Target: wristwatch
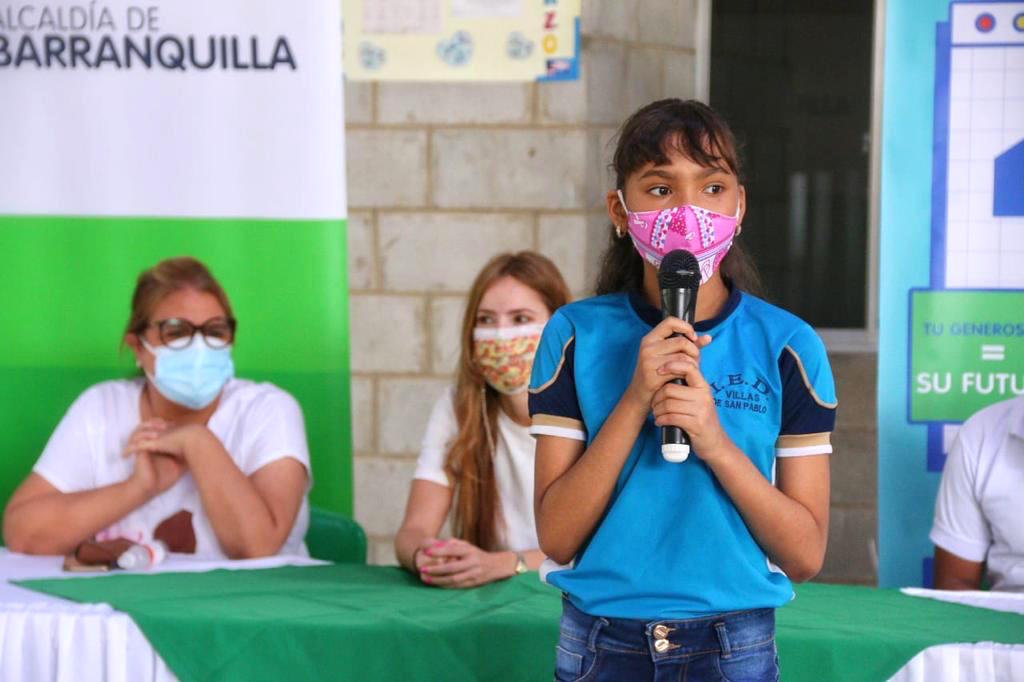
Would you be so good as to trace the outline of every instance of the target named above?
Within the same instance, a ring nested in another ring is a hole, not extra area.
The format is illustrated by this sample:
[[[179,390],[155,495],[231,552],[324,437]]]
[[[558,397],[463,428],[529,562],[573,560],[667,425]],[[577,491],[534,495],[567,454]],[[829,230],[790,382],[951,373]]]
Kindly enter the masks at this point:
[[[516,552],[515,555],[516,559],[515,572],[516,575],[520,575],[527,572],[529,570],[525,559],[522,553]]]

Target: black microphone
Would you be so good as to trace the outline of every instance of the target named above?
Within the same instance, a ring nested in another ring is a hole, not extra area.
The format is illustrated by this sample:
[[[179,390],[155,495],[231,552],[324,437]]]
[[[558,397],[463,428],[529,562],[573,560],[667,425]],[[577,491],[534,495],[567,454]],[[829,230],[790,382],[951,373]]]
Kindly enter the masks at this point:
[[[685,321],[692,325],[694,321],[698,289],[701,282],[701,277],[698,260],[691,252],[681,249],[670,251],[663,259],[659,271],[658,278],[661,296],[663,318],[673,316]],[[690,453],[690,438],[684,430],[676,426],[662,426],[661,431],[661,448],[664,459],[670,462],[677,463],[685,461]],[[684,379],[672,379],[673,383],[685,385]],[[678,333],[672,333],[673,337],[683,336]]]

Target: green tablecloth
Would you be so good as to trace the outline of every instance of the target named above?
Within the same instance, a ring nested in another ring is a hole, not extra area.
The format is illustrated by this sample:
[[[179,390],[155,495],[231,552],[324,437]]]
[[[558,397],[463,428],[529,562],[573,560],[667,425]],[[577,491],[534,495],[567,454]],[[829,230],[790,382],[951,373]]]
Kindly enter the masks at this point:
[[[128,575],[19,582],[24,587],[80,602],[105,602],[130,615],[166,663],[181,680],[550,680],[561,605],[558,593],[531,574],[472,590],[452,591],[424,587],[400,569],[349,565],[329,565],[245,571],[218,570],[207,573]],[[777,637],[784,680],[883,680],[925,648],[939,643],[991,641],[1024,644],[1024,617],[902,595],[898,591],[808,583],[797,587],[797,599],[777,612]]]

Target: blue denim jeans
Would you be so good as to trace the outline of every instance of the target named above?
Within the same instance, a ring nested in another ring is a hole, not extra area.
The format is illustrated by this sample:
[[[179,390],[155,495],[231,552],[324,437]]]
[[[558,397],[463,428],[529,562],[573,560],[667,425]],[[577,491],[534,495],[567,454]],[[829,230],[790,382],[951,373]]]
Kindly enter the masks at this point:
[[[596,617],[583,613],[564,597],[559,642],[556,648],[555,680],[562,682],[589,680],[639,681],[644,680],[658,681],[677,680],[777,681],[779,677],[778,660],[775,643],[774,608],[726,613],[694,619],[649,621]]]

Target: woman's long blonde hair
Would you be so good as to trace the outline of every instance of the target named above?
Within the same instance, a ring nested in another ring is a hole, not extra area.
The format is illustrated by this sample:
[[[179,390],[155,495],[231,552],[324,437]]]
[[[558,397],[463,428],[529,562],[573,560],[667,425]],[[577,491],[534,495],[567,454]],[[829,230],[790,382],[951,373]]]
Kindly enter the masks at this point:
[[[455,490],[455,498],[452,529],[455,536],[488,551],[496,549],[499,538],[499,501],[494,471],[493,454],[495,443],[491,439],[497,432],[499,394],[486,383],[473,358],[473,333],[481,300],[489,288],[499,279],[509,276],[537,292],[551,313],[571,300],[569,291],[558,269],[548,258],[530,250],[516,253],[500,254],[487,263],[477,276],[471,288],[463,320],[454,405],[458,433],[447,454],[445,468]]]

